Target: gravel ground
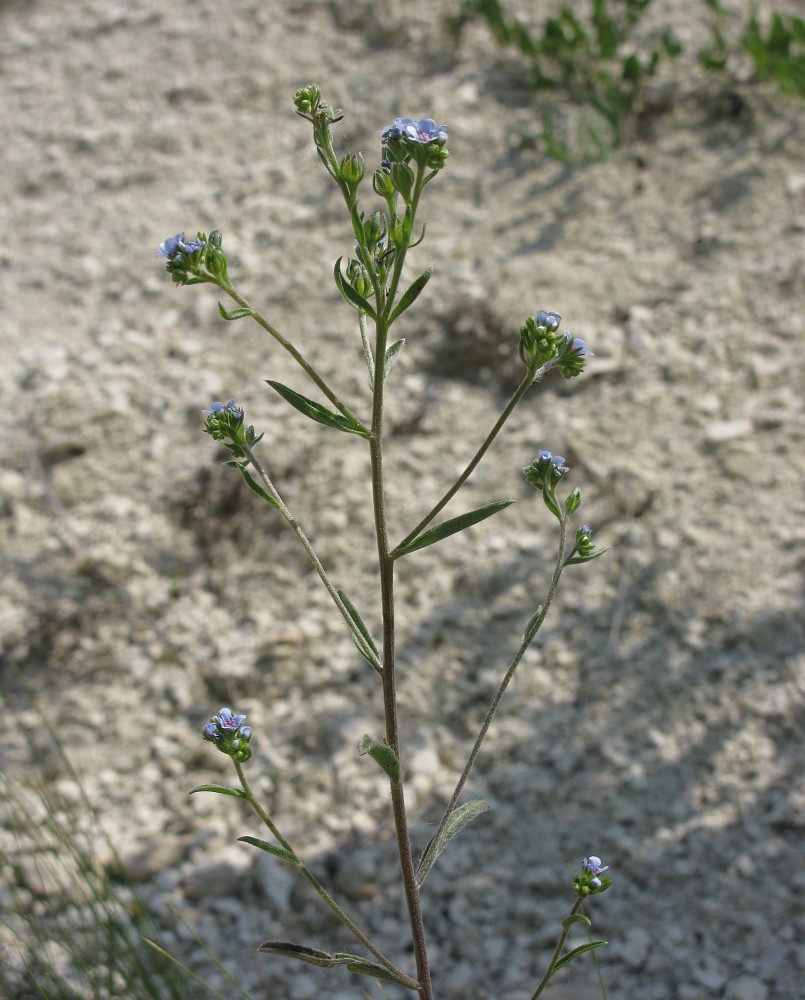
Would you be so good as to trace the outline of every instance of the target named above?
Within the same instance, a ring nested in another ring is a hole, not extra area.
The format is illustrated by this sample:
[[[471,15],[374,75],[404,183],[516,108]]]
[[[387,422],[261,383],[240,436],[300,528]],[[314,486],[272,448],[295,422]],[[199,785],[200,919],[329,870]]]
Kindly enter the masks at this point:
[[[378,986],[255,953],[261,940],[280,938],[332,949],[351,945],[303,882],[234,838],[261,831],[238,802],[185,794],[196,783],[228,779],[227,761],[199,738],[199,727],[224,703],[247,712],[255,734],[251,774],[286,837],[395,958],[410,966],[384,783],[355,747],[364,732],[381,733],[381,694],[288,531],[264,511],[201,431],[201,407],[236,396],[265,437],[262,450],[276,483],[333,575],[377,629],[366,449],[290,412],[261,379],[304,387],[291,362],[253,326],[221,323],[213,290],[172,287],[152,249],[176,231],[222,229],[234,280],[361,411],[368,407],[357,332],[329,277],[335,258],[352,250],[338,193],[330,188],[289,98],[312,79],[345,114],[338,147],[378,155],[378,130],[398,115],[431,115],[449,126],[450,164],[426,197],[427,239],[414,261],[436,268],[426,292],[398,328],[408,341],[390,379],[388,466],[392,537],[403,535],[464,465],[517,381],[516,330],[534,309],[554,308],[596,354],[586,375],[567,384],[550,377],[516,410],[509,429],[449,513],[508,496],[520,501],[480,527],[399,563],[402,734],[414,839],[422,846],[437,822],[488,702],[550,575],[554,527],[518,472],[544,447],[567,457],[597,541],[613,548],[601,561],[567,570],[557,606],[511,688],[467,792],[493,806],[444,854],[424,889],[439,1000],[522,1000],[532,992],[570,902],[568,882],[582,855],[601,854],[616,882],[592,911],[610,997],[643,1000],[794,1000],[802,995],[805,955],[800,876],[805,821],[803,583],[805,148],[802,107],[748,76],[704,77],[689,57],[654,85],[629,143],[600,164],[562,165],[540,152],[540,113],[516,63],[473,27],[455,49],[439,27],[449,3],[388,2],[380,25],[370,2],[141,2],[0,3],[0,101],[6,133],[0,160],[1,391],[13,420],[0,441],[0,634],[6,731],[1,768],[25,792],[36,776],[85,815],[76,782],[55,752],[40,715],[52,722],[105,832],[155,916],[165,945],[233,997],[177,914],[224,958],[256,1000],[381,997]],[[80,891],[60,901],[6,810],[0,949],[14,968],[15,907],[58,907],[75,935],[83,915]],[[589,961],[557,977],[552,1000],[584,1000],[599,995]],[[699,37],[702,4],[671,5],[686,41]],[[113,872],[116,861],[96,830],[98,864]],[[55,941],[46,958],[68,970],[68,956]]]

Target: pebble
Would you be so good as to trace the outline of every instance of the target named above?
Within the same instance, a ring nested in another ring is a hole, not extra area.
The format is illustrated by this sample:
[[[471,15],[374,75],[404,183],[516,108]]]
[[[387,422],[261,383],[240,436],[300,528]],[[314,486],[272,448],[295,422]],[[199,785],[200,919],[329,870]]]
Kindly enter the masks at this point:
[[[728,983],[725,994],[728,1000],[768,1000],[769,994],[768,989],[762,981],[753,977],[744,975],[736,978]]]

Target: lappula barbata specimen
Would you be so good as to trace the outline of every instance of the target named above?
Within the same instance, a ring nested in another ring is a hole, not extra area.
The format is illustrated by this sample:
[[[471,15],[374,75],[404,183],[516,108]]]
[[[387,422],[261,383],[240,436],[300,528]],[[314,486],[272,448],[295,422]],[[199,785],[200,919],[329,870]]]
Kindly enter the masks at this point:
[[[235,303],[235,308],[218,307],[225,321],[252,318],[293,357],[325,403],[271,379],[266,383],[298,411],[325,426],[365,440],[369,449],[382,630],[378,641],[345,591],[336,587],[303,530],[283,500],[255,448],[260,440],[238,401],[214,402],[204,411],[205,431],[230,451],[229,465],[239,470],[249,487],[285,520],[315,568],[360,653],[373,672],[367,675],[382,687],[384,714],[382,731],[363,737],[356,751],[373,759],[387,778],[416,971],[408,972],[389,960],[300,859],[251,790],[243,766],[253,754],[250,730],[243,715],[225,707],[204,726],[201,735],[232,759],[240,786],[202,785],[192,791],[210,791],[245,799],[273,836],[269,842],[249,836],[240,839],[293,865],[366,951],[364,955],[329,951],[281,941],[268,941],[259,949],[323,967],[339,966],[407,988],[426,1000],[434,998],[420,890],[427,876],[449,841],[489,806],[481,800],[459,801],[501,700],[519,664],[545,619],[566,566],[592,560],[606,550],[594,548],[587,523],[567,533],[582,500],[579,489],[563,490],[570,468],[563,457],[542,449],[524,471],[527,481],[539,492],[559,526],[554,568],[542,603],[536,608],[508,665],[437,828],[417,860],[410,840],[404,792],[407,756],[398,734],[394,580],[395,562],[481,522],[508,507],[511,499],[493,499],[480,507],[438,522],[439,514],[469,478],[528,389],[553,368],[567,379],[581,374],[591,353],[583,341],[560,329],[560,314],[541,310],[528,318],[520,329],[518,349],[525,371],[520,385],[462,473],[404,538],[394,542],[388,535],[383,458],[384,406],[387,381],[405,340],[391,340],[390,330],[415,302],[431,278],[431,268],[403,281],[408,252],[422,242],[425,230],[416,223],[422,193],[448,163],[448,129],[431,118],[398,118],[381,132],[378,165],[370,167],[362,153],[334,154],[332,130],[343,114],[322,100],[319,88],[313,84],[295,94],[296,113],[311,124],[315,148],[327,173],[344,196],[355,256],[346,262],[340,257],[334,265],[335,285],[356,316],[368,377],[369,399],[347,404],[291,342],[263,317],[231,282],[219,231],[186,239],[182,232],[163,241],[158,252],[178,285],[211,283]],[[591,942],[562,955],[571,924],[589,919],[580,911],[587,899],[610,885],[598,858],[590,855],[572,883],[576,903],[563,924],[560,942],[534,997],[539,995],[557,968],[604,941]],[[360,206],[359,191],[368,176],[382,207],[368,211]]]

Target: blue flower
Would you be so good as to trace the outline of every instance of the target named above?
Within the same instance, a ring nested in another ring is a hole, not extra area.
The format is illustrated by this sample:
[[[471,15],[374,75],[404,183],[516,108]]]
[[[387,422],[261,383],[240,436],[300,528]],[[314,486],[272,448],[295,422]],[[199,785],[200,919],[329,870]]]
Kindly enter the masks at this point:
[[[608,870],[609,866],[602,866],[600,857],[595,856],[589,856],[582,860],[582,869],[591,875],[596,876]]]
[[[541,310],[536,313],[536,319],[538,326],[548,328],[552,333],[557,330],[561,321],[561,315],[553,312]]]
[[[184,239],[184,233],[179,233],[174,236],[166,239],[160,244],[158,250],[155,254],[156,257],[170,258],[176,254],[183,243]]]
[[[381,141],[385,144],[404,138],[414,142],[426,145],[433,143],[438,143],[442,145],[448,140],[447,126],[436,124],[435,120],[428,118],[417,120],[409,118],[397,118],[393,125],[385,127],[381,134]]]
[[[225,404],[220,401],[216,401],[210,404],[210,408],[200,411],[204,416],[211,417],[227,414],[235,418],[238,422],[242,420],[244,415],[244,408],[238,405],[235,399],[232,399]]]

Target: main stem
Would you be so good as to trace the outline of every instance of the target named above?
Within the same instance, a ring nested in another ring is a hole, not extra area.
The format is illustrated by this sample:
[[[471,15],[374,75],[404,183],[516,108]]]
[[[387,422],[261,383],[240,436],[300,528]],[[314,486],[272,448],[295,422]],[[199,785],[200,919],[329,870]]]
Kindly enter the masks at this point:
[[[370,440],[373,498],[381,589],[383,629],[383,668],[382,675],[384,710],[387,742],[399,760],[400,756],[395,668],[394,567],[390,554],[386,519],[382,460],[383,394],[382,361],[378,361],[374,387],[372,433]],[[390,782],[391,797],[401,871],[412,936],[421,1000],[433,1000],[432,989],[422,913],[408,827],[403,780]],[[387,329],[379,324],[375,357],[382,359],[386,354]]]

